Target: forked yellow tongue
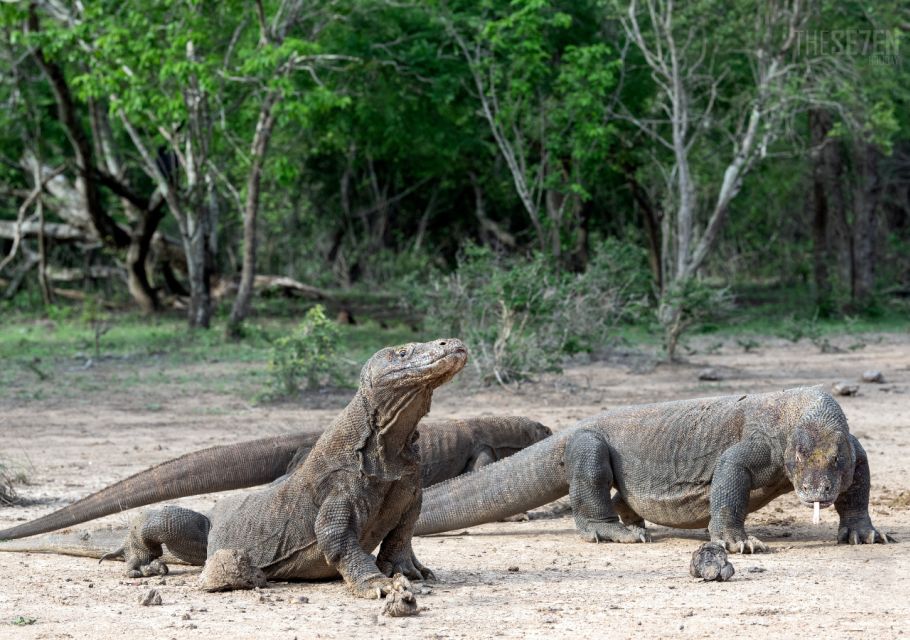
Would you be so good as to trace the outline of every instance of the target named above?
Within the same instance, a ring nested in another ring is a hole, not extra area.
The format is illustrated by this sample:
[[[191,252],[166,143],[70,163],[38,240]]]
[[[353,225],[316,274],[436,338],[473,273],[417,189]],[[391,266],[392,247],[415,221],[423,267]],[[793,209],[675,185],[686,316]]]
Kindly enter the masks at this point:
[[[815,503],[814,501],[813,522],[814,525],[819,525],[820,521],[820,504],[817,500]]]

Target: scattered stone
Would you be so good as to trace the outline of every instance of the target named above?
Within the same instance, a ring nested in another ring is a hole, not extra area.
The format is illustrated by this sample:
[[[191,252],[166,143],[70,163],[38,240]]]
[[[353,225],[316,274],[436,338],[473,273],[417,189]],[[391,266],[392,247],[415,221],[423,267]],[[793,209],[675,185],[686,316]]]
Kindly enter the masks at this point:
[[[702,381],[719,381],[723,379],[719,371],[713,368],[707,368],[701,370],[698,374],[698,379]]]
[[[868,370],[862,373],[862,381],[868,383],[872,383],[881,384],[885,382],[884,376],[881,371],[875,370]]]
[[[419,611],[414,595],[410,590],[410,583],[400,574],[396,574],[393,577],[392,589],[386,597],[385,603],[382,610],[382,614],[391,617],[402,617],[418,615]]]
[[[181,616],[181,620],[188,620],[192,619],[190,613],[186,612],[188,613],[185,613]]]
[[[728,561],[726,551],[723,545],[715,542],[709,542],[701,545],[692,555],[689,572],[694,578],[701,578],[705,581],[727,581],[736,573],[733,565]]]
[[[752,566],[746,570],[750,573],[761,573],[767,571],[767,569],[763,567],[757,566]]]
[[[859,390],[859,385],[846,381],[842,381],[834,384],[832,387],[832,391],[834,395],[843,396],[853,396],[857,394]]]
[[[293,604],[309,604],[309,599],[305,596],[290,596],[288,599],[289,602]]]
[[[266,576],[260,568],[253,566],[248,554],[244,551],[233,549],[218,549],[206,562],[199,579],[199,585],[201,589],[211,592],[239,589],[251,589],[265,586],[267,582]]]
[[[162,600],[160,592],[156,589],[150,589],[145,595],[141,597],[139,601],[140,605],[145,606],[158,606],[162,605]]]
[[[519,567],[515,565],[511,565],[513,566],[509,566],[507,569],[508,572],[517,572],[519,571]]]

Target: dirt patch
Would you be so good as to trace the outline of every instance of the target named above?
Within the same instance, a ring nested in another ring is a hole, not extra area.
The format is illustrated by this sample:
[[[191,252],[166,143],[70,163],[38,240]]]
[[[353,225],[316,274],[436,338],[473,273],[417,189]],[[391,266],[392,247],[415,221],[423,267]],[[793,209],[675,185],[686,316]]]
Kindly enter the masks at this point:
[[[354,600],[340,581],[271,584],[267,598],[257,591],[205,593],[196,586],[200,569],[173,565],[166,581],[123,578],[123,565],[70,557],[0,553],[0,638],[107,638],[128,634],[151,638],[434,637],[705,637],[894,637],[910,628],[910,336],[863,336],[864,350],[822,354],[814,346],[767,340],[747,354],[732,339],[718,349],[716,337],[710,340],[710,354],[690,356],[691,363],[669,366],[632,353],[570,367],[564,376],[548,377],[517,391],[446,386],[435,395],[432,418],[498,413],[530,416],[557,430],[602,410],[626,404],[726,394],[771,391],[795,386],[859,380],[865,370],[881,370],[887,384],[860,383],[857,395],[838,399],[868,454],[872,473],[872,517],[877,526],[902,541],[899,545],[836,546],[837,518],[833,509],[822,510],[820,526],[811,525],[812,513],[791,495],[779,498],[746,521],[751,533],[769,545],[771,553],[728,557],[737,570],[729,581],[705,583],[688,575],[691,554],[706,540],[704,532],[652,527],[653,544],[590,544],[578,539],[572,519],[554,509],[553,517],[475,527],[464,534],[416,538],[415,553],[439,578],[431,589],[415,582],[421,613],[418,617],[392,618],[380,615],[376,601]],[[31,505],[0,508],[0,525],[7,526],[35,517],[148,466],[201,447],[291,431],[323,429],[349,398],[344,394],[322,394],[275,406],[251,406],[230,393],[198,392],[192,381],[234,365],[186,365],[181,384],[164,390],[128,363],[78,372],[78,392],[71,397],[1,403],[4,457],[27,470],[30,484],[18,488]],[[141,379],[129,394],[112,394],[106,380],[129,373]],[[159,591],[163,605],[138,609],[137,602],[153,587]],[[177,501],[190,508],[209,509],[220,495]],[[699,380],[699,372],[708,367],[723,372],[719,380]],[[90,525],[127,524],[127,513]],[[75,381],[61,373],[56,380],[63,386]]]

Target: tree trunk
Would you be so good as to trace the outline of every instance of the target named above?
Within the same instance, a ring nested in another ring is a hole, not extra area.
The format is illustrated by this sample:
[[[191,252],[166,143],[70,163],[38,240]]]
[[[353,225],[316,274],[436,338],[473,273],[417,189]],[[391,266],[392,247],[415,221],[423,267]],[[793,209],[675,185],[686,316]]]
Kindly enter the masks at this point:
[[[159,309],[160,303],[156,292],[149,282],[146,266],[153,237],[165,213],[163,201],[151,210],[142,212],[135,228],[127,254],[128,288],[133,298],[140,306],[144,313],[151,313]]]
[[[821,109],[813,109],[809,114],[809,124],[812,150],[813,206],[812,232],[813,242],[813,269],[816,292],[815,297],[816,306],[825,314],[830,310],[832,290],[829,272],[830,253],[828,235],[829,206],[827,188],[833,181],[827,173],[830,168],[830,163],[826,161],[835,142],[826,139],[831,127],[831,116]]]
[[[211,316],[211,298],[210,285],[207,275],[205,252],[205,239],[202,233],[196,232],[189,238],[183,239],[187,256],[187,263],[190,288],[190,302],[188,310],[188,321],[191,328],[209,328]]]
[[[53,303],[53,296],[52,291],[48,283],[47,272],[47,242],[45,232],[45,215],[43,203],[40,195],[36,202],[36,207],[39,218],[38,249],[39,265],[38,263],[39,273],[38,275],[44,303],[47,307]]]
[[[661,236],[661,221],[663,214],[653,204],[651,199],[636,177],[631,166],[625,166],[624,170],[626,178],[634,199],[639,206],[642,214],[643,223],[648,243],[648,251],[649,263],[657,292],[663,292],[662,243]]]
[[[870,143],[863,142],[858,144],[855,154],[856,164],[856,185],[854,191],[854,213],[852,229],[853,260],[851,274],[851,298],[854,307],[861,308],[868,305],[874,293],[875,277],[875,262],[878,208],[882,186],[878,170],[879,151]]]
[[[260,199],[261,178],[275,117],[274,108],[280,98],[279,91],[272,91],[267,95],[261,108],[251,149],[252,161],[247,183],[247,195],[243,217],[243,241],[244,245],[241,281],[232,308],[227,327],[227,332],[230,337],[239,337],[242,322],[248,315],[255,277],[256,259],[256,230]]]

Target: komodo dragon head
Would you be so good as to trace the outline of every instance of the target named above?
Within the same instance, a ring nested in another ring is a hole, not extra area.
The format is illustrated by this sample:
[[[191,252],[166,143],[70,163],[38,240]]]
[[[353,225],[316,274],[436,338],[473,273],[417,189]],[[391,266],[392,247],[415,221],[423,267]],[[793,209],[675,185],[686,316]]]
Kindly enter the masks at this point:
[[[397,391],[409,387],[425,387],[432,390],[448,381],[463,368],[467,360],[467,351],[463,343],[457,339],[439,339],[431,342],[406,344],[402,346],[384,348],[372,356],[361,371],[361,383],[363,387],[372,391],[374,395],[378,395],[385,389]]]
[[[452,379],[467,363],[467,350],[459,339],[438,339],[431,342],[410,344],[382,349],[372,356],[362,370],[360,380],[360,392],[371,406],[381,435],[391,436],[395,426],[399,424],[404,426],[407,433],[401,436],[410,437],[419,419],[429,412],[433,390]]]
[[[784,451],[785,470],[799,499],[808,505],[818,501],[821,507],[831,506],[841,492],[845,490],[852,484],[856,455],[849,434],[847,420],[837,402],[828,393],[820,393],[817,401],[802,412]]]

